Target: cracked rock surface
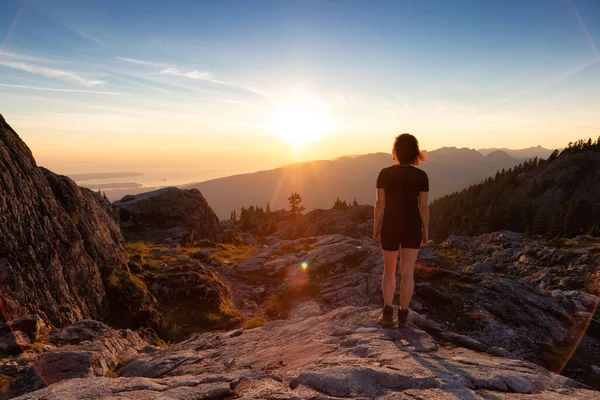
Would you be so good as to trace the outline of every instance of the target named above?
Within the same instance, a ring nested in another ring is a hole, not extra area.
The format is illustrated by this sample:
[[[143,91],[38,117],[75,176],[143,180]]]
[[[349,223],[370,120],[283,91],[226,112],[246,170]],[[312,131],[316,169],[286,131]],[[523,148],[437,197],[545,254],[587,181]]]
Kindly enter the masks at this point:
[[[537,365],[520,359],[499,357],[488,353],[478,352],[439,341],[411,324],[403,328],[381,328],[375,324],[379,309],[350,306],[336,309],[326,314],[318,313],[319,305],[312,301],[298,307],[288,321],[274,321],[261,328],[202,334],[164,349],[146,346],[116,370],[115,378],[91,377],[63,380],[44,389],[18,397],[18,399],[97,399],[101,398],[154,399],[323,399],[346,398],[381,399],[522,399],[529,398],[568,399],[596,399],[598,393],[568,378],[550,372]],[[114,330],[113,335],[124,335]]]

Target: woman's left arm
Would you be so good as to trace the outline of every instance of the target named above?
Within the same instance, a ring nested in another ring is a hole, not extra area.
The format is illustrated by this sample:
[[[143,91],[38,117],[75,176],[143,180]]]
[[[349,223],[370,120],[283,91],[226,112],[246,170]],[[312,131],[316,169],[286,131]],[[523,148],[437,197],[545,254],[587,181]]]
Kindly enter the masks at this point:
[[[385,189],[379,187],[376,191],[376,199],[374,213],[374,225],[373,238],[379,243],[381,239],[381,228],[383,215],[385,207]]]

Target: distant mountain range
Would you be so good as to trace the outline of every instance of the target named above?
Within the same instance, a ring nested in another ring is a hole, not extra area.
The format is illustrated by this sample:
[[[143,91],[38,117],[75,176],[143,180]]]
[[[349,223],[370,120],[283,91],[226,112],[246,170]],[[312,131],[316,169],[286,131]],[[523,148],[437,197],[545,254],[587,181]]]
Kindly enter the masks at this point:
[[[481,154],[486,155],[498,151],[504,152],[510,156],[514,158],[525,160],[537,157],[540,158],[547,158],[551,154],[553,150],[544,148],[539,145],[538,146],[521,149],[496,148],[478,149]]]
[[[291,192],[300,192],[307,211],[316,208],[330,208],[337,197],[349,201],[357,200],[361,204],[373,204],[376,178],[381,169],[393,164],[392,155],[387,153],[376,153],[363,155],[342,157],[335,160],[302,162],[270,170],[231,176],[188,185],[183,188],[197,188],[202,192],[220,218],[228,218],[233,209],[239,210],[241,206],[257,205],[264,206],[268,201],[273,209],[287,208],[287,199]],[[449,147],[444,147],[427,153],[428,161],[420,166],[430,177],[430,197],[434,199],[461,189],[478,182],[504,168],[510,168],[523,160],[515,157],[502,150],[494,150],[485,155],[473,149]],[[551,151],[544,149],[548,156]]]

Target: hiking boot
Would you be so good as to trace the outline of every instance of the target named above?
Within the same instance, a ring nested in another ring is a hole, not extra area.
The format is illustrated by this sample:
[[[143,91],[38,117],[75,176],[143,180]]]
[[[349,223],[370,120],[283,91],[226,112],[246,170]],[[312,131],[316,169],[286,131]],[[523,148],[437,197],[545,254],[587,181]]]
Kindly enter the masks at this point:
[[[409,314],[409,310],[408,309],[404,310],[399,307],[398,309],[398,313],[397,326],[400,327],[405,326]]]
[[[384,327],[389,327],[393,326],[393,307],[390,305],[385,305],[383,308],[382,315],[379,317],[378,322]]]

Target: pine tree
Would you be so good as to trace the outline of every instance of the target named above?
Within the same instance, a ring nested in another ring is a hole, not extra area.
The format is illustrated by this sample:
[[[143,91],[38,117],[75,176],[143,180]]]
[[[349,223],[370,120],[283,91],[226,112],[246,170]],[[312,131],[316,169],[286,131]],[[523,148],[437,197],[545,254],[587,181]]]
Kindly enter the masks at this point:
[[[290,210],[294,219],[296,219],[300,217],[305,209],[305,207],[301,205],[302,199],[299,193],[293,191],[291,195],[288,199]]]
[[[359,205],[359,204],[356,199],[355,197],[352,204],[353,207],[358,207]]]
[[[233,223],[235,223],[237,222],[237,214],[235,209],[231,212],[230,219]]]
[[[271,208],[269,202],[267,202],[266,207],[266,213],[270,213],[271,212]]]

